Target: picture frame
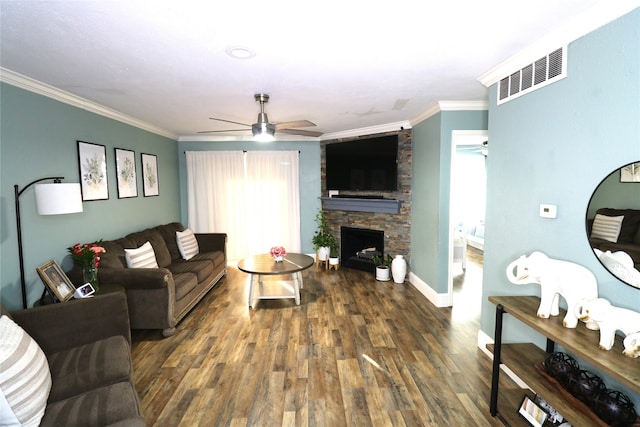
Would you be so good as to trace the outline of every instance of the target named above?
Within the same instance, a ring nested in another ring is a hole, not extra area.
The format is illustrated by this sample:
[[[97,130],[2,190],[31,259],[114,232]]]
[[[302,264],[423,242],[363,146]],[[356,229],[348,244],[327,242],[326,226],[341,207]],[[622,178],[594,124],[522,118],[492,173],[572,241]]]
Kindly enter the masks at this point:
[[[51,295],[60,302],[66,302],[74,296],[76,289],[70,280],[54,259],[50,261],[36,268],[38,273]]]
[[[143,193],[145,197],[154,196],[159,196],[158,170],[157,161],[157,156],[152,154],[142,153],[141,152],[143,184]]]
[[[107,168],[106,155],[106,146],[83,141],[77,141],[78,147],[78,155],[79,169],[82,197],[82,201],[105,200],[109,199],[108,188]]]
[[[633,162],[635,163],[630,163],[626,165],[620,169],[620,182],[625,183],[640,183],[640,162]]]
[[[115,148],[114,150],[115,154],[116,170],[118,197],[120,199],[138,197],[135,152],[127,149]]]
[[[538,427],[543,427],[548,417],[548,413],[540,406],[533,400],[528,396],[524,395],[522,402],[519,407],[518,414],[528,422],[531,426]]]

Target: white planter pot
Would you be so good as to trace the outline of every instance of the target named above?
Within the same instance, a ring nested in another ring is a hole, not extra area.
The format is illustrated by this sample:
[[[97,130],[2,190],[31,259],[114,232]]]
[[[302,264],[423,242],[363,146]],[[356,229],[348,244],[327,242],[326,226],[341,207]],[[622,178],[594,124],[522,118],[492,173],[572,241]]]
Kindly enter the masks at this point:
[[[330,248],[328,247],[319,247],[317,251],[317,256],[319,261],[325,261],[328,259],[330,251]]]
[[[338,265],[339,263],[339,257],[329,257],[329,265]]]
[[[389,267],[385,266],[376,266],[376,280],[383,281],[389,281],[390,279],[390,271]]]
[[[402,255],[396,255],[391,264],[391,270],[393,279],[395,283],[404,283],[405,278],[407,270],[407,264]]]

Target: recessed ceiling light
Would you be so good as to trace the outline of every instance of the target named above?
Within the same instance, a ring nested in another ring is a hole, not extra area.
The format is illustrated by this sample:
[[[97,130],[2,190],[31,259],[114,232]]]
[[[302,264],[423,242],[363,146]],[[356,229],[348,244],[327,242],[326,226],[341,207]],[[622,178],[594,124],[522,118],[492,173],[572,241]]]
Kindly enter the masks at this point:
[[[240,46],[233,46],[226,49],[226,52],[230,57],[238,59],[249,59],[255,57],[255,52],[248,48]]]

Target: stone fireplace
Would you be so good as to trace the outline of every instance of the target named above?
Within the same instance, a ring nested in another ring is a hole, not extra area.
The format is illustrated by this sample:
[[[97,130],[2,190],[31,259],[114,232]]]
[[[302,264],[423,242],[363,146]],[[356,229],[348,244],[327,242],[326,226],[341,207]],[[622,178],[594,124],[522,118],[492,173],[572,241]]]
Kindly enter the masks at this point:
[[[403,130],[395,133],[399,134],[398,158],[398,190],[386,192],[358,192],[354,197],[384,197],[385,202],[379,202],[367,200],[367,203],[384,203],[392,200],[399,201],[399,208],[391,212],[384,210],[367,209],[357,210],[349,210],[342,208],[331,208],[323,199],[323,210],[329,226],[329,231],[339,240],[341,259],[341,264],[344,265],[345,256],[349,257],[353,255],[343,255],[346,251],[353,252],[353,248],[347,247],[343,249],[342,232],[341,227],[380,231],[384,243],[381,247],[384,254],[392,255],[403,255],[410,264],[411,246],[411,185],[412,153],[411,130]],[[333,140],[321,141],[321,169],[322,195],[324,199],[329,195],[326,187],[325,148],[326,144],[339,143],[348,139]],[[375,271],[373,263],[368,267]],[[339,196],[350,196],[341,192]]]
[[[365,271],[375,272],[375,265],[373,261],[373,255],[384,257],[384,231],[343,226],[340,229],[340,237],[341,245],[340,254],[341,266],[358,269]]]

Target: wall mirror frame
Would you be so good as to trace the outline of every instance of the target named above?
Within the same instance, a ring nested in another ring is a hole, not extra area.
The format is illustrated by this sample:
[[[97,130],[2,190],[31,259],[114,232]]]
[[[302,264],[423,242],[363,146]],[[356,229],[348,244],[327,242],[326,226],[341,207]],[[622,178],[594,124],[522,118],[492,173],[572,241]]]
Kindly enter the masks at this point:
[[[587,208],[586,217],[586,230],[588,241],[596,257],[606,270],[625,284],[640,289],[640,160],[620,166],[603,179],[593,192]]]

